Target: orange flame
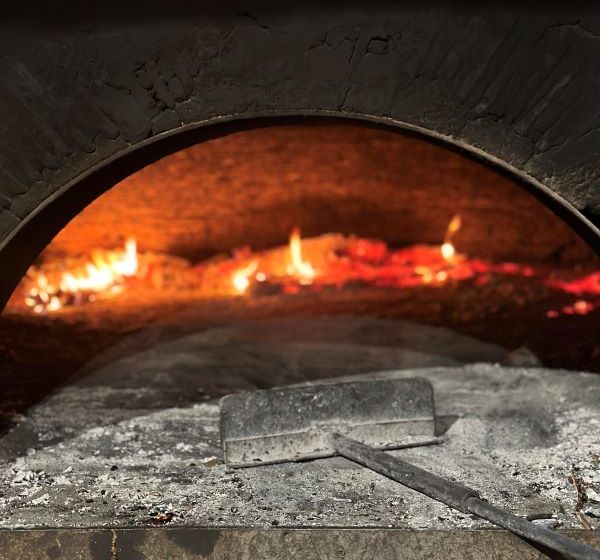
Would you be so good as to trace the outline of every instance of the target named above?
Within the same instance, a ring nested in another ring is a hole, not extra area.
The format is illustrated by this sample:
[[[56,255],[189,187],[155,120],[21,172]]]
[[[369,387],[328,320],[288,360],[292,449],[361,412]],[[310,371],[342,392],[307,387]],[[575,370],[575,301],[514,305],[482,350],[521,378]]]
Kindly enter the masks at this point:
[[[450,264],[454,264],[456,261],[456,250],[452,242],[452,239],[456,232],[458,232],[461,226],[462,222],[460,215],[457,214],[453,216],[447,228],[443,243],[440,248],[443,259]]]
[[[289,275],[297,277],[301,284],[311,284],[315,277],[316,273],[312,265],[308,262],[303,260],[301,242],[300,231],[298,227],[294,227],[289,238],[289,246],[291,262],[287,271]]]
[[[90,297],[94,294],[105,292],[116,292],[122,289],[120,285],[124,278],[135,276],[139,267],[136,240],[132,238],[127,238],[123,251],[108,251],[96,250],[92,252],[91,260],[78,270],[63,273],[57,283],[51,283],[45,275],[40,273],[34,276],[34,285],[26,292],[25,303],[37,313],[55,311],[63,307],[65,303],[70,297],[84,295]]]
[[[126,241],[124,251],[107,251],[95,250],[92,254],[92,263],[87,263],[83,271],[73,273],[67,272],[63,274],[60,284],[61,291],[74,294],[81,292],[101,292],[113,287],[125,277],[134,276],[138,269],[137,246],[135,239],[130,238]]]
[[[249,264],[242,268],[235,271],[232,277],[232,283],[236,293],[241,294],[245,293],[248,288],[250,284],[250,277],[258,270],[259,261],[256,259],[250,262]]]
[[[548,271],[509,262],[493,262],[470,258],[466,254],[457,252],[452,241],[454,236],[461,229],[461,217],[455,214],[449,222],[442,244],[436,245],[416,245],[393,251],[382,241],[330,234],[304,242],[304,250],[318,267],[317,269],[304,255],[299,227],[294,227],[290,234],[288,246],[279,247],[264,253],[253,253],[248,247],[233,253],[233,257],[225,262],[210,263],[181,271],[181,282],[177,280],[177,287],[185,281],[201,295],[247,294],[251,286],[257,289],[249,291],[257,296],[277,293],[294,294],[309,286],[308,290],[317,290],[327,286],[344,287],[346,283],[369,284],[376,287],[411,288],[419,285],[440,286],[449,281],[456,282],[473,279],[476,286],[485,285],[493,275],[516,275],[541,277],[547,287],[577,296],[574,302],[561,308],[547,311],[547,317],[554,318],[563,315],[586,315],[600,309],[597,297],[600,293],[600,271],[595,270],[576,278],[570,273],[544,276]],[[153,277],[149,272],[168,265],[169,261],[160,255],[138,255],[135,238],[128,238],[120,251],[93,250],[88,261],[61,272],[74,260],[56,264],[31,267],[14,301],[19,300],[36,313],[50,312],[117,294],[133,284],[126,278],[137,277],[135,285],[141,287]],[[163,287],[163,281],[155,283],[152,279],[152,288]],[[199,277],[192,278],[197,270]],[[581,298],[589,295],[590,301]]]

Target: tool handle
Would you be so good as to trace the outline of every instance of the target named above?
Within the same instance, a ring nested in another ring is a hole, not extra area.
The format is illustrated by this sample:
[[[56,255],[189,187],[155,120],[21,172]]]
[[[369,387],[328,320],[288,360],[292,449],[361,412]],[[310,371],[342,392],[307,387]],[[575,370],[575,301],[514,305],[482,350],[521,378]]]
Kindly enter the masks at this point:
[[[600,551],[563,535],[555,531],[536,525],[525,519],[498,508],[477,498],[467,498],[467,509],[472,513],[529,540],[539,543],[568,557],[577,560],[600,560]]]
[[[466,504],[468,498],[479,498],[479,494],[474,490],[463,485],[438,476],[386,453],[339,434],[332,434],[331,438],[334,446],[339,454],[410,488],[448,505],[464,513],[471,513]]]
[[[339,434],[331,434],[331,441],[339,454],[349,459],[464,513],[472,513],[525,538],[541,544],[576,560],[600,560],[600,551],[553,531],[536,525],[522,518],[495,507],[481,500],[476,491],[453,481],[443,478],[381,451]]]

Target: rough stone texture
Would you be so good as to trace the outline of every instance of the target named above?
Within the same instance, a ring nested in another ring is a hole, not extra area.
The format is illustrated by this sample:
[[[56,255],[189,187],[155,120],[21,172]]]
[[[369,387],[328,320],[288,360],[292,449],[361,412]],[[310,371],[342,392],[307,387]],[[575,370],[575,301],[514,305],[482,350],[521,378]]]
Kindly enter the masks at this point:
[[[77,560],[119,559],[146,560],[176,559],[181,560],[253,560],[259,559],[282,560],[321,560],[326,559],[359,560],[388,560],[398,558],[409,560],[486,560],[492,557],[496,560],[548,560],[548,555],[505,531],[494,530],[416,531],[385,528],[371,529],[295,529],[271,527],[267,529],[228,528],[224,529],[210,529],[187,527],[146,527],[142,528],[125,528],[14,530],[0,530],[0,543],[6,560],[55,560],[59,557]],[[594,531],[564,531],[573,538],[595,547],[600,543],[600,535]]]
[[[497,160],[551,192],[589,216],[599,208],[600,113],[596,110],[600,90],[598,17],[574,13],[498,11],[488,15],[454,7],[418,8],[368,7],[328,10],[312,4],[287,11],[229,2],[218,9],[178,17],[175,7],[169,17],[153,17],[152,8],[146,7],[143,18],[89,22],[87,18],[45,28],[43,18],[29,26],[6,20],[0,34],[2,82],[0,88],[0,215],[0,266],[5,274],[10,236],[32,221],[32,213],[51,196],[83,188],[82,174],[166,133],[223,120],[268,115],[329,114],[398,123],[431,132]],[[52,234],[59,216],[45,216],[50,222],[26,234],[38,244],[28,249],[29,262]],[[11,261],[17,277],[27,265]],[[3,290],[9,290],[11,281],[3,279]],[[73,216],[81,206],[69,209]]]
[[[410,369],[367,375],[420,376],[431,380],[435,389],[439,433],[445,433],[447,442],[441,446],[398,451],[400,455],[437,472],[469,484],[500,505],[566,528],[581,527],[575,514],[576,492],[568,477],[574,473],[582,480],[588,522],[595,527],[600,488],[599,435],[600,376],[539,368],[507,368],[489,364],[413,369],[410,364],[465,358],[467,349],[493,359],[501,350],[438,330],[387,332],[383,340],[398,347],[371,351],[356,340],[357,329],[330,331],[325,323],[313,330],[314,344],[293,345],[279,322],[266,322],[262,332],[281,343],[280,349],[254,341],[255,353],[242,343],[255,337],[253,329],[218,328],[160,345],[156,350],[92,365],[89,375],[63,388],[32,411],[30,417],[2,440],[3,455],[0,470],[0,528],[30,527],[143,526],[171,518],[171,524],[208,527],[355,527],[450,530],[485,528],[488,524],[450,509],[340,458],[227,472],[222,463],[218,432],[218,406],[211,397],[230,391],[267,385],[319,379],[399,364]],[[446,357],[429,355],[424,351],[428,342]]]
[[[389,527],[409,529],[484,529],[488,524],[469,515],[461,514],[343,459],[327,459],[298,464],[283,464],[228,472],[222,463],[218,434],[218,407],[213,401],[188,407],[166,409],[102,427],[91,428],[4,465],[1,472],[0,527],[64,527],[149,525],[163,514],[173,515],[172,524],[211,527],[241,526],[246,527]],[[568,528],[581,527],[574,513],[576,493],[568,479],[574,466],[590,494],[600,489],[600,465],[593,455],[598,449],[600,381],[595,375],[549,370],[503,369],[497,366],[482,365],[459,368],[438,368],[391,373],[385,375],[420,376],[430,379],[435,387],[439,415],[450,419],[446,445],[393,452],[437,473],[467,482],[499,505]],[[592,514],[599,505],[590,501],[585,507]],[[597,521],[590,516],[589,521],[593,527]]]

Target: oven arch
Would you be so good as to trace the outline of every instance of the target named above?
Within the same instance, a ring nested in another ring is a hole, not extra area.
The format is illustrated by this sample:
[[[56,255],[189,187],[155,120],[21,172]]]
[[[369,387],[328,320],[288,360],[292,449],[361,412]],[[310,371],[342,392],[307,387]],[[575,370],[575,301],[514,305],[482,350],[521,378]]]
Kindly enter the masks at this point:
[[[4,271],[0,278],[0,308],[5,305],[12,292],[30,265],[57,233],[91,202],[125,178],[157,160],[195,144],[236,132],[262,127],[296,124],[319,121],[354,124],[358,123],[391,131],[407,133],[441,144],[448,149],[457,150],[470,157],[489,164],[497,170],[510,176],[570,225],[600,255],[600,233],[594,224],[566,200],[550,188],[508,163],[460,140],[412,124],[365,114],[353,114],[305,110],[302,114],[270,111],[262,115],[229,115],[187,125],[140,142],[92,166],[76,178],[58,189],[31,212],[0,245],[0,270]]]

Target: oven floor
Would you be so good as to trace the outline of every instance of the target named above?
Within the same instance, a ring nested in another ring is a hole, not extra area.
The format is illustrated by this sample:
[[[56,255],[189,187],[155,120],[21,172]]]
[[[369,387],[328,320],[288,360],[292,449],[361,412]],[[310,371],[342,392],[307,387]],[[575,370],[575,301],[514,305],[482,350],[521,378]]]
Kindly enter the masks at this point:
[[[148,326],[169,324],[177,334],[251,319],[255,320],[292,317],[308,317],[354,315],[409,321],[436,326],[442,326],[489,343],[512,349],[525,345],[533,351],[548,368],[600,371],[600,337],[595,336],[600,319],[600,297],[590,300],[597,307],[587,315],[563,315],[549,319],[546,312],[574,304],[575,295],[551,290],[536,278],[504,276],[482,286],[467,282],[436,287],[425,286],[408,290],[369,288],[346,289],[285,295],[199,299],[195,292],[168,290],[135,290],[119,298],[109,299],[43,316],[6,311],[0,315],[0,431],[13,415],[24,412],[67,380],[87,362],[133,333],[148,330]]]
[[[568,529],[600,528],[600,376],[593,374],[468,362],[498,362],[504,350],[442,329],[397,321],[335,317],[297,320],[272,320],[214,328],[162,341],[158,332],[129,340],[88,366],[83,374],[45,399],[0,440],[0,525],[1,529],[179,527],[270,529],[346,528],[436,531],[471,531],[491,527],[485,522],[455,511],[341,458],[269,466],[228,472],[222,462],[219,441],[217,396],[233,391],[349,375],[423,376],[434,383],[440,432],[446,433],[446,444],[394,452],[402,457],[480,490],[485,498],[514,512],[539,518],[539,522]],[[586,498],[578,513],[577,488]],[[375,375],[368,371],[396,370]]]

